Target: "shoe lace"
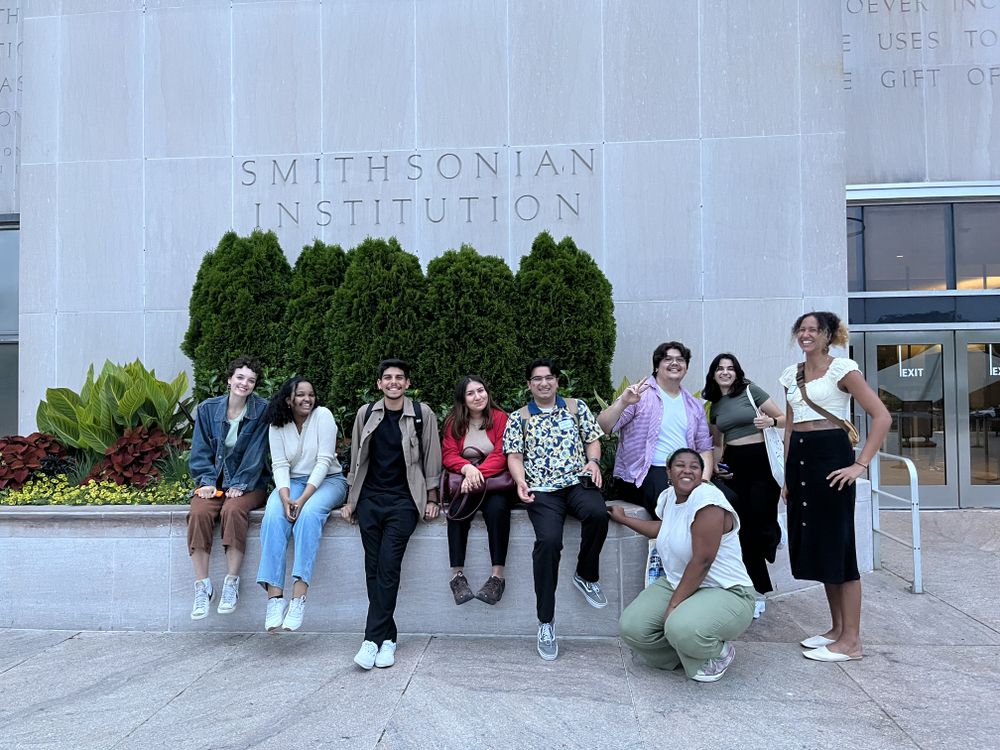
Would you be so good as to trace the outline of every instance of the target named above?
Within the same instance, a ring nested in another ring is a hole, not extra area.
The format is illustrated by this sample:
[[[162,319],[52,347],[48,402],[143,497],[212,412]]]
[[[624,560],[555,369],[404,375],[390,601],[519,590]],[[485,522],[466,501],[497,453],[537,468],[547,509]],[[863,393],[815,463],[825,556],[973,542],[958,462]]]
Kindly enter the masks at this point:
[[[304,609],[304,598],[293,598],[289,605],[289,614],[295,616],[299,615]]]
[[[228,605],[236,602],[238,595],[238,590],[235,582],[226,581],[224,584],[222,593],[221,602]]]
[[[270,617],[279,614],[282,610],[283,604],[281,598],[273,597],[268,600],[267,607],[267,615]]]
[[[208,588],[204,583],[198,582],[196,585],[196,590],[194,604],[194,609],[207,609],[210,599]]]
[[[554,633],[551,624],[545,623],[540,626],[539,639],[543,644],[551,644],[554,640]]]
[[[718,657],[708,659],[702,668],[701,672],[708,674],[713,674],[717,673],[725,662],[730,652],[730,647],[728,645]]]

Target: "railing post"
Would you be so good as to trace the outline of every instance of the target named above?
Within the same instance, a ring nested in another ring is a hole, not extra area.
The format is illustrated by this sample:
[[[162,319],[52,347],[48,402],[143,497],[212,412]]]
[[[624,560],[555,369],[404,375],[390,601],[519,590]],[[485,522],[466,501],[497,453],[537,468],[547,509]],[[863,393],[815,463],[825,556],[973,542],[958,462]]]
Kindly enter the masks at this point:
[[[872,524],[873,533],[872,541],[873,570],[881,569],[880,534],[880,509],[879,505],[880,481],[879,453],[875,454],[870,463],[871,502]]]
[[[922,569],[921,536],[919,510],[919,494],[916,470],[911,463],[910,467],[911,517],[911,525],[913,553],[913,574],[914,578],[912,590],[915,594],[923,593],[922,582]]]

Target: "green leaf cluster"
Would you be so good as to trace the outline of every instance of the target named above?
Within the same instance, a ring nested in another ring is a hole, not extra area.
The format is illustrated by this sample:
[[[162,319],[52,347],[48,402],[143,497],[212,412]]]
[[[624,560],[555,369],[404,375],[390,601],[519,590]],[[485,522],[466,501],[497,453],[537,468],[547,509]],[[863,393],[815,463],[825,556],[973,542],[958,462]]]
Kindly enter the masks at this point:
[[[191,426],[187,415],[191,402],[182,400],[189,386],[187,374],[182,371],[170,382],[160,380],[138,360],[122,366],[107,360],[95,380],[93,363],[89,367],[85,381],[79,394],[68,388],[47,388],[45,400],[39,403],[35,419],[39,430],[54,435],[62,444],[91,454],[102,455],[127,429],[141,425],[147,428],[158,427],[168,434],[185,436]]]
[[[180,349],[193,363],[197,400],[213,395],[212,378],[225,371],[228,363],[238,356],[258,357],[264,367],[283,366],[287,352],[287,335],[284,324],[291,283],[291,268],[274,233],[256,230],[245,238],[231,231],[223,236],[216,249],[206,254],[198,271],[189,306],[189,326]]]

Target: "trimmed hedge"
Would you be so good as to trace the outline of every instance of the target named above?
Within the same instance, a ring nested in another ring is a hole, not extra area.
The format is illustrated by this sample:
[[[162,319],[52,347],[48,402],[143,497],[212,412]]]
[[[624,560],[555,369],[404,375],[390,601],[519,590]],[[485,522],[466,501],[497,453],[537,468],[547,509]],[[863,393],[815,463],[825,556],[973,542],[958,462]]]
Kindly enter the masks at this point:
[[[531,252],[523,258],[516,276],[517,326],[523,358],[522,367],[536,357],[551,357],[564,370],[571,374],[574,384],[574,395],[591,400],[595,393],[607,399],[611,393],[611,363],[615,352],[616,330],[611,285],[592,257],[578,248],[569,236],[557,243],[548,232],[541,232],[533,242]]]
[[[452,250],[430,261],[427,269],[426,322],[423,334],[424,344],[418,358],[418,369],[423,399],[434,405],[451,404],[455,382],[466,374],[474,373],[484,378],[495,398],[499,401],[516,389],[523,379],[519,375],[523,363],[517,340],[515,312],[515,276],[503,259],[493,256],[481,256],[471,246],[463,245],[459,251]]]
[[[265,368],[280,368],[284,363],[287,350],[287,337],[283,327],[290,288],[291,268],[274,233],[255,230],[250,236],[242,237],[231,231],[223,236],[216,249],[206,254],[198,271],[189,306],[189,326],[181,346],[182,352],[192,361],[194,370],[194,395],[198,401],[215,394],[228,363],[234,358],[242,355],[258,357]]]
[[[326,319],[329,340],[331,373],[325,396],[328,404],[353,405],[365,400],[363,394],[375,391],[376,367],[381,360],[390,357],[400,357],[415,365],[422,340],[426,281],[417,256],[404,252],[395,238],[381,239],[368,238],[348,253],[348,264],[343,283],[335,292]],[[415,378],[414,387],[420,387]]]
[[[332,357],[329,337],[326,330],[326,317],[337,289],[343,282],[348,263],[347,256],[341,247],[317,241],[304,247],[292,271],[289,299],[285,319],[288,343],[286,371],[306,377],[324,398],[328,392]]]

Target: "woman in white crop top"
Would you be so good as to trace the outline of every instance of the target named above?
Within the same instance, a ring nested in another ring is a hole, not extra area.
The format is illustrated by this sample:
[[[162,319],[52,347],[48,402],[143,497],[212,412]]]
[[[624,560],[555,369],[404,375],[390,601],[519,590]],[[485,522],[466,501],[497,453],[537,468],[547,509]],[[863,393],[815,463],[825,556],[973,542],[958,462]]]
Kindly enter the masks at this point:
[[[847,329],[838,316],[830,312],[810,312],[798,318],[791,332],[805,355],[805,362],[787,367],[779,378],[786,391],[785,482],[782,493],[788,505],[788,550],[794,578],[821,581],[825,586],[832,624],[826,632],[803,640],[804,656],[815,661],[836,662],[863,658],[860,636],[861,590],[854,535],[855,481],[865,472],[887,434],[892,419],[876,393],[867,385],[855,361],[829,355],[830,346],[847,346]],[[871,419],[867,440],[856,459],[851,441],[839,420],[850,420],[851,397]],[[803,387],[810,402],[828,413],[833,420],[811,406],[803,395]],[[802,368],[802,385],[797,374]]]
[[[719,488],[701,479],[705,461],[694,449],[681,448],[671,455],[666,466],[672,485],[660,495],[656,510],[661,521],[628,517],[620,505],[610,509],[612,519],[656,541],[666,572],[637,596],[621,615],[620,630],[623,640],[651,665],[672,671],[679,663],[692,680],[711,683],[721,678],[736,654],[731,641],[740,636],[753,620],[755,590],[743,563],[739,540],[739,518]]]

